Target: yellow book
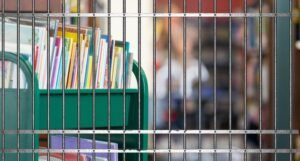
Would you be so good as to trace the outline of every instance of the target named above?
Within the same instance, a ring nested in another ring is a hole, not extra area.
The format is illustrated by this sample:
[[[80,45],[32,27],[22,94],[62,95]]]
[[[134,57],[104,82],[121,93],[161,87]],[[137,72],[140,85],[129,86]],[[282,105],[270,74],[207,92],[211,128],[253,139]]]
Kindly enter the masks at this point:
[[[89,64],[88,68],[87,83],[87,88],[91,88],[92,83],[91,85],[92,70],[93,60],[93,56],[89,56],[89,62],[88,66]]]
[[[113,65],[111,71],[111,88],[115,88],[116,75],[117,71],[117,64],[119,55],[120,51],[119,53],[119,48],[117,47],[116,46],[114,52],[113,61],[112,59]]]
[[[73,42],[73,45],[70,57],[70,63],[68,76],[67,83],[68,81],[67,88],[71,88],[72,82],[72,78],[74,69],[75,57],[76,53],[76,49],[77,43]]]
[[[78,34],[76,33],[78,33],[77,28],[76,26],[66,26],[65,29],[65,37],[70,38],[72,38],[74,42],[78,43],[77,42],[77,38]],[[83,39],[86,39],[87,35],[87,30],[86,28],[82,28],[79,30],[80,36],[83,36]],[[60,26],[58,27],[57,36],[62,37],[62,26]]]

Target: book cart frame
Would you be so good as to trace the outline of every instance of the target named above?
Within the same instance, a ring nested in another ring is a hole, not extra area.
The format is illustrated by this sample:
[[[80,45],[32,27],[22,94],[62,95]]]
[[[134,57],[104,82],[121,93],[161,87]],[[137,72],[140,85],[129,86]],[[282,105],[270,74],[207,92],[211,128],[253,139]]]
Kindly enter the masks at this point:
[[[95,109],[95,120],[94,124],[95,130],[107,130],[109,133],[96,133],[93,129],[93,89],[65,89],[64,94],[64,106],[63,103],[63,90],[58,89],[52,90],[39,89],[37,78],[35,78],[35,89],[34,93],[35,97],[34,102],[35,112],[35,125],[34,130],[41,131],[47,131],[47,134],[61,134],[65,131],[72,130],[78,131],[75,133],[70,133],[64,135],[67,136],[72,135],[77,137],[81,130],[88,131],[90,132],[86,134],[80,134],[80,138],[87,138],[92,139],[94,134],[96,140],[107,141],[118,143],[119,150],[127,149],[144,150],[148,149],[148,135],[139,133],[129,134],[125,134],[127,130],[148,130],[148,87],[146,75],[137,62],[133,63],[132,71],[138,83],[138,89],[95,89],[95,100],[94,105]],[[27,79],[32,81],[32,66],[20,55],[20,69],[24,72]],[[148,155],[145,153],[125,153],[125,158],[132,161],[139,160],[144,161],[148,161]],[[4,59],[16,64],[18,61],[18,55],[6,52]],[[35,148],[38,149],[39,145],[38,134],[34,134],[35,138]],[[110,134],[109,130],[122,130],[124,133],[119,134]],[[123,153],[118,153],[119,160],[123,160]],[[35,155],[35,160],[38,160],[38,155]],[[124,136],[126,141],[123,146]],[[110,100],[107,98],[110,94]],[[125,130],[124,127],[124,121],[125,119]],[[77,106],[79,102],[81,106]],[[80,121],[78,120],[78,116],[80,117]],[[33,129],[25,129],[29,131]],[[32,150],[32,147],[27,148]],[[11,98],[5,98],[9,100]],[[65,123],[63,128],[63,122]]]

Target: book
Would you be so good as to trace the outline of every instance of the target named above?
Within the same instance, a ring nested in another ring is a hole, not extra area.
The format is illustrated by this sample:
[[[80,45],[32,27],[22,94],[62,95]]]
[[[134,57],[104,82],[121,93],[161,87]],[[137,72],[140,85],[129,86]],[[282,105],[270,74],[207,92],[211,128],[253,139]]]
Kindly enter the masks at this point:
[[[92,88],[91,79],[92,81],[92,72],[93,60],[93,56],[89,56],[88,70],[87,77],[87,82],[86,80],[87,83],[85,87],[88,89]]]
[[[78,161],[78,154],[79,156],[79,161],[90,161],[86,155],[74,153],[64,153],[64,158],[62,153],[50,153],[50,157],[49,160],[52,161]],[[41,153],[43,154],[39,154],[39,161],[48,161],[48,154],[46,153]]]
[[[49,82],[49,89],[59,89],[63,88],[62,79],[64,76],[65,82],[64,86],[67,89],[77,88],[79,84],[81,89],[94,87],[95,82],[95,88],[108,88],[108,84],[112,88],[122,88],[125,80],[125,85],[129,86],[130,73],[132,60],[131,61],[132,55],[129,51],[129,44],[127,41],[124,48],[123,41],[112,40],[110,35],[103,34],[100,28],[82,27],[77,30],[77,26],[65,25],[64,32],[62,26],[57,19],[51,20],[49,25],[44,19],[37,19],[34,34],[32,33],[33,29],[31,20],[25,19],[21,19],[20,30],[20,44],[17,46],[17,37],[16,33],[17,27],[15,18],[7,18],[5,22],[5,50],[9,52],[17,53],[17,47],[20,47],[20,56],[24,57],[31,63],[33,63],[34,70],[37,75],[40,89],[47,89]],[[12,87],[12,81],[8,76],[5,86]],[[9,71],[12,71],[7,74],[13,74],[15,68],[8,65]],[[65,64],[64,69],[64,73],[63,70],[63,64]],[[107,81],[110,77],[110,82]],[[125,56],[123,52],[125,49]],[[33,39],[35,43],[33,45]]]
[[[50,138],[50,147],[53,149],[62,149],[62,145],[63,141],[62,135],[51,135]],[[77,149],[78,145],[77,144],[78,138],[76,137],[65,136],[64,139],[65,147],[63,148],[68,149]],[[92,149],[93,147],[93,140],[89,139],[80,138],[79,141],[80,147],[78,148],[83,149]],[[95,155],[96,157],[108,159],[108,155],[110,155],[110,160],[113,161],[118,161],[118,154],[116,153],[109,153],[111,154],[105,153],[95,153]],[[103,141],[95,140],[95,148],[98,149],[107,149],[109,144],[107,142]],[[117,150],[118,150],[118,144],[113,142],[111,142],[110,145],[110,149]],[[91,157],[94,155],[91,153],[81,153]]]
[[[61,61],[62,45],[62,38],[58,37],[56,39],[55,45],[56,44],[57,49],[54,61],[53,66],[51,81],[51,88],[54,89],[56,88],[56,84],[58,79],[58,74],[59,66]]]

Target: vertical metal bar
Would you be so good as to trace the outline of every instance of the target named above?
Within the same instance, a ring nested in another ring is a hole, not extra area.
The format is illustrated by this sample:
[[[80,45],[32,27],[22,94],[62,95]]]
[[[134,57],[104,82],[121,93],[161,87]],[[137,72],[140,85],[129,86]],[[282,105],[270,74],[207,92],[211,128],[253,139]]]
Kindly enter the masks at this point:
[[[80,39],[81,31],[80,33],[81,25],[81,20],[80,16],[81,10],[81,5],[80,0],[77,0],[77,46],[78,44],[77,51],[77,119],[78,117],[77,124],[78,131],[77,136],[77,151],[78,149],[77,156],[77,161],[80,161],[80,133],[80,112],[81,114],[80,105],[81,101],[80,98],[80,94],[81,86],[80,82],[81,74],[80,70],[81,68],[80,61],[80,57],[81,53],[80,53],[82,49],[81,48],[81,37]]]
[[[123,20],[123,65],[122,63],[123,67],[123,92],[122,90],[123,98],[123,152],[124,150],[123,157],[123,161],[127,160],[126,159],[126,155],[125,153],[126,147],[126,134],[125,136],[126,128],[126,94],[125,92],[126,88],[126,84],[127,76],[125,74],[126,68],[125,64],[126,52],[127,48],[126,50],[126,15],[125,17],[126,11],[126,0],[123,0],[123,15],[124,13]]]
[[[198,124],[199,131],[202,130],[202,93],[202,19],[199,15],[198,20],[198,107],[199,111],[198,113],[199,117]],[[201,149],[202,147],[202,136],[201,132],[199,132],[198,139],[198,149]],[[202,0],[198,0],[198,11],[200,15],[202,11]],[[198,160],[201,161],[202,161],[202,155],[201,151],[199,151],[198,156]]]
[[[108,72],[108,83],[107,81],[108,87],[108,112],[107,116],[108,130],[108,161],[111,161],[110,151],[111,147],[111,135],[110,137],[111,121],[110,123],[111,119],[111,74],[110,74],[112,69],[111,68],[111,59],[109,55],[108,58],[108,65],[109,63]],[[108,30],[108,34],[111,40],[111,37],[111,4],[111,0],[108,0],[108,21],[107,19],[108,23],[107,26]],[[113,50],[111,44],[112,46],[112,44],[110,40],[108,42],[108,48],[107,52],[110,53],[112,49],[113,52]]]
[[[62,109],[62,131],[63,129],[62,134],[62,160],[64,161],[66,160],[65,151],[65,123],[66,110],[65,109],[64,103],[63,102]],[[64,43],[65,41],[64,36],[65,32],[65,28],[64,17],[66,15],[62,15],[62,46],[63,50],[62,48],[63,56],[65,52],[65,46],[64,48],[65,43]],[[64,11],[66,1],[64,0],[63,0],[61,5],[62,9],[62,13],[64,14],[65,13],[65,9]],[[63,93],[63,98],[65,94],[64,95],[64,90]]]
[[[231,132],[232,128],[232,18],[230,14],[229,19],[229,147],[230,151],[229,156],[229,161],[232,161],[232,151],[231,153],[232,147],[232,136]],[[232,0],[229,0],[229,12],[231,15],[232,11]]]
[[[141,151],[140,153],[141,147],[141,136],[140,132],[141,128],[141,64],[142,66],[141,57],[141,0],[138,0],[138,15],[139,13],[138,20],[138,70],[139,68],[138,77],[138,151],[139,149],[138,157],[138,161],[142,160],[141,159]]]
[[[247,114],[248,116],[247,107],[247,73],[247,53],[248,37],[247,39],[248,33],[248,29],[247,25],[249,24],[247,22],[248,20],[246,16],[244,18],[244,130],[247,130]],[[247,147],[247,134],[244,134],[244,157],[244,161],[247,161],[247,155],[246,151]],[[245,16],[247,13],[247,0],[244,0],[244,10]]]
[[[199,117],[198,124],[199,131],[201,130],[202,130],[202,20],[200,16],[198,18],[198,107],[199,111],[198,113]],[[202,147],[202,134],[199,132],[198,139],[198,149],[201,149]],[[199,14],[201,14],[202,8],[202,0],[198,0],[198,10]],[[201,151],[199,151],[198,156],[198,160],[201,161],[202,161],[202,155]]]
[[[277,161],[277,15],[276,16],[275,14],[274,20],[274,25],[273,23],[274,31],[274,64],[273,69],[274,67],[273,87],[274,91],[273,95],[274,105],[274,132],[275,130],[274,139],[274,146],[275,152],[273,158],[274,156],[274,161]],[[275,0],[273,1],[274,5],[273,8],[274,13],[277,14],[278,11],[277,8],[277,0]]]
[[[186,73],[187,69],[186,71],[186,56],[187,52],[186,47],[186,39],[187,41],[186,34],[186,4],[186,0],[183,0],[183,10],[184,14],[183,21],[183,99],[184,117],[184,126],[183,145],[184,152],[183,155],[183,161],[186,161],[186,147],[187,149],[186,140],[186,129],[187,131],[186,122],[186,75],[187,77]]]
[[[51,33],[47,32],[47,66],[47,131],[48,129],[47,134],[47,161],[50,161],[50,151],[49,153],[50,145],[50,141],[49,143],[50,135],[50,78],[51,74],[50,59],[50,34]],[[49,31],[50,27],[50,0],[47,0],[47,14],[48,12],[47,19],[47,31]],[[62,147],[64,148],[64,141],[63,139]],[[63,152],[63,161],[64,161],[64,150]]]
[[[19,133],[20,127],[20,0],[17,0],[17,160],[19,161],[20,159],[20,131]]]
[[[156,161],[156,118],[157,120],[156,115],[157,109],[156,111],[157,105],[156,101],[157,101],[156,97],[157,95],[156,86],[157,82],[156,71],[156,56],[157,52],[156,45],[156,34],[157,28],[156,26],[157,20],[155,16],[153,18],[153,128],[154,132],[153,137],[153,148],[154,152],[153,157],[153,161]],[[153,13],[156,14],[156,0],[153,0]]]
[[[260,131],[259,138],[259,150],[260,148],[259,159],[261,161],[262,159],[262,136],[261,132],[262,128],[262,87],[263,89],[262,84],[262,0],[259,0],[259,33],[259,127]]]
[[[1,131],[2,137],[2,160],[5,161],[5,78],[5,67],[6,69],[5,62],[5,19],[5,0],[2,0],[2,33],[1,37],[2,41],[2,62],[1,60],[2,66],[2,100],[2,110],[1,108],[2,114],[2,127]]]
[[[213,87],[213,104],[214,122],[213,129],[214,127],[213,144],[213,150],[214,148],[213,159],[215,161],[217,161],[217,155],[216,151],[217,147],[217,136],[216,132],[217,128],[217,111],[216,107],[217,99],[217,79],[217,68],[216,70],[217,64],[217,58],[216,60],[217,54],[217,27],[216,25],[217,21],[215,16],[214,15],[213,22],[214,45],[213,62],[214,60],[213,69]],[[213,5],[213,11],[216,16],[217,10],[217,0],[214,0]]]
[[[171,28],[171,18],[170,16],[172,11],[171,10],[171,0],[168,0],[168,14],[169,12],[168,21],[168,128],[169,132],[168,137],[168,151],[169,149],[168,156],[168,161],[171,161],[171,150],[170,152],[171,146],[171,133],[170,135],[171,129],[171,75],[172,77],[171,70],[172,72],[171,65],[171,33],[172,35]]]
[[[96,64],[99,62],[96,62],[96,54],[100,57],[100,50],[98,50],[99,53],[96,53],[96,39],[95,33],[96,25],[96,20],[95,16],[93,16],[92,19],[92,28],[93,52],[93,68],[92,66],[93,74],[92,80],[93,84],[93,96],[92,118],[93,125],[92,126],[93,130],[92,143],[92,147],[93,151],[92,156],[93,161],[97,160],[96,159],[96,155],[95,151],[96,147],[96,138],[95,134],[96,124],[96,95],[95,91],[96,85],[97,82],[95,81],[97,80],[96,75],[97,70],[101,70],[100,69],[96,69]],[[94,15],[96,13],[96,1],[94,0],[92,0],[91,5],[92,3],[92,11]],[[101,38],[98,40],[101,41]],[[99,59],[98,59],[99,61],[101,60]],[[97,31],[100,32],[99,30]],[[101,33],[97,33],[99,34]],[[98,48],[100,48],[99,46]]]
[[[289,98],[290,104],[290,108],[289,115],[290,121],[289,119],[290,125],[290,132],[289,149],[290,147],[289,156],[289,160],[292,161],[293,159],[293,155],[292,151],[293,147],[293,136],[292,132],[293,126],[293,44],[292,46],[293,40],[293,25],[292,19],[293,17],[291,16],[293,11],[293,0],[290,0],[289,5],[289,11],[290,15],[289,20],[290,20],[289,25],[290,26],[289,31],[290,29],[289,35],[289,39],[290,47],[289,45],[290,51],[289,70],[290,80],[289,85],[290,91],[289,89],[290,100]]]
[[[32,61],[32,82],[27,82],[29,83],[27,84],[32,83],[32,161],[34,161],[35,157],[34,153],[35,145],[35,68],[34,70],[35,63],[34,59],[35,47],[35,0],[32,0]]]
[[[62,70],[62,121],[62,127],[63,131],[62,136],[62,149],[65,149],[65,136],[64,132],[65,128],[65,57],[66,53],[65,42],[65,15],[64,15],[62,17],[62,48],[62,59],[63,63]],[[63,0],[62,5],[62,11],[63,15],[65,12],[65,4],[66,2],[67,1]],[[65,160],[65,153],[63,153],[63,160]],[[50,38],[49,39],[50,41]]]

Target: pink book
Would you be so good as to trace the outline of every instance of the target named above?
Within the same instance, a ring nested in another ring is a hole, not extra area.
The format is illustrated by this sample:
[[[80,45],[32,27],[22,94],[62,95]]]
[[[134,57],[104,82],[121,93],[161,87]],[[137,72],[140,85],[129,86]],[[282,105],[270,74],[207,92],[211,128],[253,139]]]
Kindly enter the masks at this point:
[[[52,70],[51,73],[52,73],[51,76],[51,80],[50,84],[52,89],[55,88],[57,80],[58,70],[60,62],[61,58],[60,60],[62,48],[62,38],[58,37],[59,38],[56,38],[55,46],[57,47],[57,50],[55,54],[55,57]]]
[[[77,153],[67,153],[63,154],[66,156],[63,157],[62,153],[50,153],[50,161],[54,160],[57,161],[61,161],[65,159],[65,161],[77,161],[78,159],[78,155]],[[39,155],[39,160],[42,161],[47,160],[47,154],[43,153]],[[79,157],[79,161],[86,161],[88,160],[86,155],[84,154],[79,154],[80,155]]]
[[[75,56],[74,68],[72,78],[72,84],[71,88],[74,88],[72,89],[77,88],[77,80],[78,82],[77,78],[78,70],[77,72],[78,68],[78,65],[77,56]]]

